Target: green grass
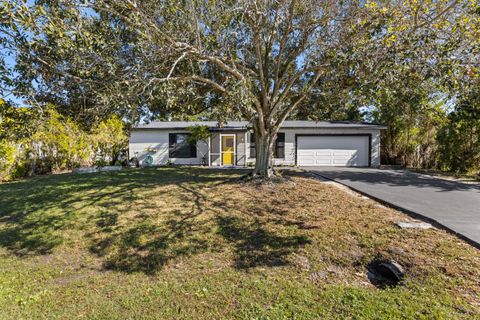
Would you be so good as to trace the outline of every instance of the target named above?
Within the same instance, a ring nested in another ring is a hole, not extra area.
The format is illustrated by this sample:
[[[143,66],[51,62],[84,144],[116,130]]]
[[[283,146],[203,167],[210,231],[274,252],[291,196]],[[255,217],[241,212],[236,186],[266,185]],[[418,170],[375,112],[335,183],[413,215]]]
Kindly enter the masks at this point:
[[[480,171],[468,173],[461,173],[445,171],[433,169],[410,168],[407,168],[410,170],[414,172],[435,176],[466,182],[480,182]]]
[[[177,168],[156,168],[94,174],[46,176],[0,185],[0,319],[40,318],[59,319],[121,319],[125,318],[224,319],[426,319],[479,318],[480,272],[480,253],[452,235],[440,230],[399,230],[392,222],[408,218],[397,211],[378,206],[375,202],[348,194],[331,185],[295,173],[291,182],[260,186],[236,181],[245,172],[181,167]],[[369,283],[366,274],[366,265],[377,256],[395,259],[406,267],[406,278],[398,287],[381,289]]]

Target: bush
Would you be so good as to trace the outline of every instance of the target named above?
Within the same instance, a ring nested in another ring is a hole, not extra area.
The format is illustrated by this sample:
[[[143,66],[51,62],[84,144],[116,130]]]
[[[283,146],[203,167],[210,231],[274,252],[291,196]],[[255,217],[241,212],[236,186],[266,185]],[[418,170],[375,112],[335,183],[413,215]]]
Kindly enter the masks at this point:
[[[98,159],[95,162],[95,166],[98,167],[103,167],[108,165],[108,162],[106,161],[102,158]]]
[[[0,181],[7,181],[12,179],[12,173],[15,167],[15,163],[17,152],[16,148],[6,140],[2,140],[0,143]]]
[[[458,121],[452,121],[439,132],[438,139],[441,141],[440,146],[440,169],[447,171],[451,171],[461,173],[480,173],[480,120],[475,121],[456,120]]]
[[[91,132],[87,132],[81,129],[79,125],[71,119],[60,114],[54,106],[50,105],[43,108],[18,108],[2,103],[0,107],[0,181],[4,181],[36,174],[43,174],[71,169],[81,166],[88,166],[94,164],[102,166],[115,163],[128,142],[128,137],[124,129],[124,123],[119,117],[113,116],[95,126]]]
[[[439,158],[440,162],[440,169],[462,173],[472,173],[476,174],[480,173],[480,99],[478,93],[466,98],[457,105],[455,110],[450,113],[448,117],[448,122],[439,132],[437,139],[439,144],[440,154]]]
[[[19,162],[21,163],[16,163],[12,172],[11,177],[13,179],[15,179],[29,176],[33,173],[30,164],[25,162]]]
[[[52,170],[57,171],[71,169],[80,165],[90,160],[91,154],[91,143],[89,143],[87,135],[80,129],[78,125],[71,120],[62,116],[52,108],[45,109],[46,116],[40,124],[30,140],[30,149],[36,159],[49,162]]]
[[[125,132],[124,122],[119,117],[114,115],[106,120],[101,122],[92,130],[91,137],[91,141],[94,149],[104,161],[112,165],[116,162],[119,157],[121,152],[126,146],[129,138]]]

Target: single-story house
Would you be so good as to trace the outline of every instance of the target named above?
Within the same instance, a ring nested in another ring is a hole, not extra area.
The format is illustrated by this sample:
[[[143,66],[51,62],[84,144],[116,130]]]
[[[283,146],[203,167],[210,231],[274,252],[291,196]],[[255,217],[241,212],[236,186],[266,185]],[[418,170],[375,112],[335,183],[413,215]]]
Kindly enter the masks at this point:
[[[255,163],[255,138],[250,124],[246,121],[231,121],[221,126],[215,121],[194,121],[190,122],[176,121],[158,121],[136,126],[131,131],[129,142],[129,151],[130,157],[136,156],[143,165],[149,162],[153,165],[178,164],[202,164],[210,166],[247,166]],[[285,121],[278,132],[274,150],[274,165],[320,166],[347,166],[378,167],[380,163],[380,131],[387,127],[377,124],[345,121],[341,122]],[[190,145],[188,137],[189,133],[188,128],[196,125],[208,126],[211,136],[205,141],[197,141],[196,145]]]

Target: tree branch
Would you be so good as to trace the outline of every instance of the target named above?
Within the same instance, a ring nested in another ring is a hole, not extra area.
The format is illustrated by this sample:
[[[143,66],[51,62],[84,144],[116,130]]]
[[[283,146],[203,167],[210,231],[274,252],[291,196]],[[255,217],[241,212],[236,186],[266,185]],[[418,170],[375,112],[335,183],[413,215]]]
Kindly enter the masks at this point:
[[[226,93],[226,89],[222,86],[214,81],[203,77],[191,75],[192,76],[182,76],[172,77],[160,78],[154,77],[150,79],[148,83],[145,87],[142,93],[143,94],[147,87],[151,85],[154,81],[155,82],[161,83],[170,81],[175,82],[198,82],[203,83],[210,86],[216,90],[222,93]]]
[[[312,88],[319,79],[322,73],[322,69],[319,69],[316,74],[314,78],[311,81],[311,82],[304,87],[304,91],[296,101],[289,107],[283,112],[276,122],[275,125],[276,128],[280,127],[280,126],[285,120],[292,111],[305,99],[310,92]]]

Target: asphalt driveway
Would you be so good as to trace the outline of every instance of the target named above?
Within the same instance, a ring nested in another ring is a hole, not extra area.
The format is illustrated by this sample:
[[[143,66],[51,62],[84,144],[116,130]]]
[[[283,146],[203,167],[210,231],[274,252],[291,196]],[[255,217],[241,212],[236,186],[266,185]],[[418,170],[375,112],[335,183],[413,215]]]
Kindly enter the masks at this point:
[[[426,218],[432,222],[435,222],[457,233],[476,246],[480,248],[480,184],[470,184],[446,180],[402,170],[394,170],[359,168],[311,167],[306,169],[322,176],[336,181],[362,193],[410,213]]]

